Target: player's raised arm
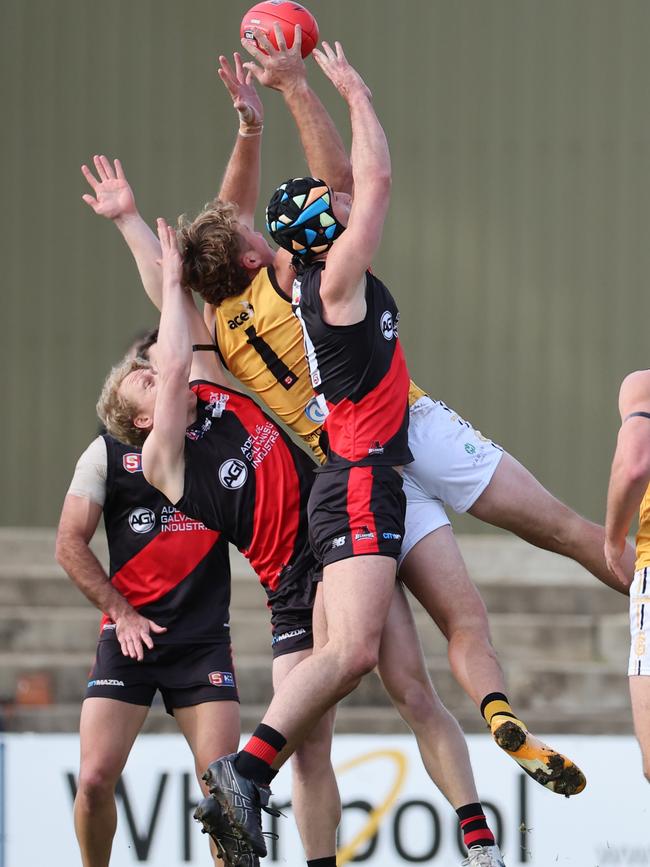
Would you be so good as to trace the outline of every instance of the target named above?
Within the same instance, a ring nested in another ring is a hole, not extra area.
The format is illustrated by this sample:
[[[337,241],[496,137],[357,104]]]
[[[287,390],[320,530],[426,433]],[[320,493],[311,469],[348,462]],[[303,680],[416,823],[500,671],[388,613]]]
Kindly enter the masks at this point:
[[[181,286],[182,265],[174,230],[163,220],[158,219],[158,231],[162,254],[162,306],[156,356],[158,368],[153,427],[143,446],[143,471],[146,479],[174,504],[182,497],[184,486],[184,448],[186,427],[191,421],[193,408],[188,384],[192,362],[192,321],[195,313],[202,322],[189,291]]]
[[[273,46],[262,30],[255,32],[255,39],[242,39],[242,44],[257,62],[249,61],[243,64],[263,86],[280,92],[296,123],[311,176],[324,179],[331,188],[348,193],[352,193],[352,173],[349,157],[333,121],[320,100],[308,83],[305,64],[301,56],[302,34],[300,25],[295,26],[292,48],[287,48],[283,32],[276,22],[274,30],[278,48]]]
[[[218,197],[223,201],[232,202],[238,205],[238,220],[250,228],[253,228],[255,211],[259,195],[260,177],[261,146],[263,127],[263,105],[254,87],[252,73],[244,68],[239,53],[234,53],[234,67],[224,55],[220,56],[220,66],[218,73],[231,98],[239,120],[239,127],[235,145],[225,171]]]
[[[621,385],[619,396],[619,409],[622,423],[619,432],[610,477],[607,502],[605,555],[609,569],[628,587],[631,579],[623,571],[621,563],[630,526],[650,481],[650,369],[629,374]]]
[[[145,291],[154,305],[159,309],[161,305],[161,274],[158,262],[160,258],[160,245],[158,239],[138,212],[133,192],[126,177],[120,159],[115,159],[113,164],[105,155],[96,155],[93,159],[96,176],[85,163],[81,168],[82,173],[93,190],[94,195],[85,194],[81,197],[97,214],[111,220],[124,238],[135,260]]]
[[[391,161],[386,137],[372,105],[371,94],[360,75],[348,62],[339,43],[335,43],[336,51],[324,41],[322,51],[314,51],[316,61],[347,103],[350,111],[352,131],[352,166],[354,185],[354,198],[347,222],[347,228],[330,251],[321,284],[321,294],[326,310],[328,303],[344,303],[362,294],[365,287],[364,274],[371,264],[380,242],[390,197],[391,177]],[[338,202],[334,201],[335,216]]]

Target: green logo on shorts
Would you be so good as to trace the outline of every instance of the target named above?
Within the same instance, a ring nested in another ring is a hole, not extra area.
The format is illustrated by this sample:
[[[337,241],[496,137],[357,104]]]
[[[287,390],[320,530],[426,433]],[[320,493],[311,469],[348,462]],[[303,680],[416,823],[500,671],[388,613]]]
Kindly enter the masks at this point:
[[[476,447],[470,443],[466,443],[464,447],[467,453],[472,455],[476,453]]]

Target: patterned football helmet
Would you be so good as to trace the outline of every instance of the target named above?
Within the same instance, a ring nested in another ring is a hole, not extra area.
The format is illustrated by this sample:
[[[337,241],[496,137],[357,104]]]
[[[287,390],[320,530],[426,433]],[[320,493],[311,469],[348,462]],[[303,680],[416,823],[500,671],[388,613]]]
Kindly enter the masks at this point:
[[[332,208],[332,192],[325,182],[317,178],[306,177],[288,180],[277,188],[273,194],[266,211],[266,221],[267,229],[273,239],[278,245],[306,263],[315,256],[326,251],[346,228],[335,217]]]

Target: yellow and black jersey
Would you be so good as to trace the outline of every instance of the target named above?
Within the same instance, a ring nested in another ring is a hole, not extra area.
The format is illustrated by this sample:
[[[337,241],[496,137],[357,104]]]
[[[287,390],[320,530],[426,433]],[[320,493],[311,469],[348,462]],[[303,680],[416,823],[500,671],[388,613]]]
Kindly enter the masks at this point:
[[[636,538],[636,570],[642,569],[650,566],[650,485],[646,491],[640,506],[638,530]]]
[[[238,296],[226,299],[214,309],[214,338],[225,366],[244,386],[259,397],[278,419],[299,436],[312,451],[317,460],[322,463],[326,459],[321,445],[322,427],[325,418],[315,398],[305,358],[302,329],[292,310],[290,299],[285,296],[277,282],[273,267],[261,269],[246,289]],[[409,393],[410,406],[426,393],[411,382]]]

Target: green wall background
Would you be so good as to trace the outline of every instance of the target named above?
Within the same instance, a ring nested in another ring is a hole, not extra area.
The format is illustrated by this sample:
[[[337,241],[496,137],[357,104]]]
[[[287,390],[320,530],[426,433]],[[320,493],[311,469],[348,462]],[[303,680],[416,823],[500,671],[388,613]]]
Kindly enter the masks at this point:
[[[650,230],[650,51],[650,3],[638,0],[310,0],[325,38],[339,38],[371,87],[392,147],[395,191],[377,270],[399,298],[403,338],[414,377],[526,463],[553,491],[590,517],[602,520],[607,476],[617,428],[616,398],[619,381],[627,371],[648,365]],[[81,203],[85,185],[78,166],[99,151],[122,159],[146,219],[194,211],[215,193],[236,130],[232,110],[215,72],[217,55],[238,47],[238,24],[248,4],[237,0],[4,0],[0,13],[0,39],[3,292],[1,326],[2,404],[1,525],[53,525],[75,461],[97,429],[93,406],[105,372],[130,342],[132,333],[155,320],[117,231]],[[303,171],[304,164],[278,94],[267,92],[263,199],[279,179]],[[311,60],[309,74],[348,136],[343,105]],[[468,518],[459,527],[478,530]]]

